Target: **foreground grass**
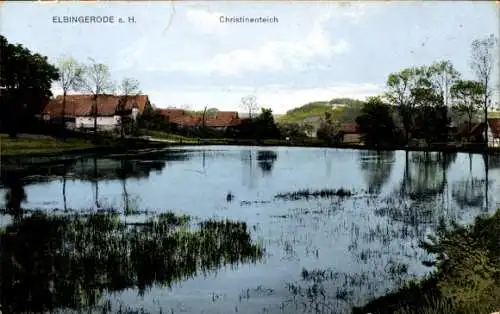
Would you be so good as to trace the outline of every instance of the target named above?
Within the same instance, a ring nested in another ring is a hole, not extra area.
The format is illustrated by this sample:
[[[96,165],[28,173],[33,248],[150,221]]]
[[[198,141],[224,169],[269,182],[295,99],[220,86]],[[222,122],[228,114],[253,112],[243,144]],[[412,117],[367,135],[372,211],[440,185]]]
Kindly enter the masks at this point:
[[[424,313],[461,314],[490,313],[500,310],[500,227],[500,209],[491,217],[483,216],[478,217],[472,226],[459,226],[454,224],[450,227],[442,223],[435,236],[429,237],[429,241],[421,243],[421,247],[428,252],[437,256],[436,262],[426,262],[427,265],[437,267],[430,277],[417,282],[412,282],[402,289],[396,292],[377,299],[360,309],[354,309],[354,313],[396,313],[403,314]]]
[[[12,139],[5,134],[0,134],[0,140],[1,156],[15,156],[36,154],[55,153],[61,153],[66,151],[82,149],[95,147],[96,146],[89,141],[78,139],[68,139],[64,141],[52,137],[31,135],[19,135],[18,138]]]
[[[83,313],[95,309],[106,292],[110,293],[133,289],[142,296],[153,287],[171,288],[175,284],[198,275],[212,274],[225,266],[235,267],[244,263],[256,263],[263,257],[264,249],[260,244],[253,241],[245,222],[225,220],[208,220],[194,224],[189,216],[167,212],[148,219],[142,223],[127,223],[121,215],[112,213],[90,213],[86,215],[53,215],[41,212],[35,212],[30,215],[22,215],[0,232],[0,260],[3,272],[0,281],[1,287],[10,287],[1,294],[2,310],[8,313],[52,313],[57,309],[64,313],[72,312]],[[117,313],[111,309],[102,312]]]

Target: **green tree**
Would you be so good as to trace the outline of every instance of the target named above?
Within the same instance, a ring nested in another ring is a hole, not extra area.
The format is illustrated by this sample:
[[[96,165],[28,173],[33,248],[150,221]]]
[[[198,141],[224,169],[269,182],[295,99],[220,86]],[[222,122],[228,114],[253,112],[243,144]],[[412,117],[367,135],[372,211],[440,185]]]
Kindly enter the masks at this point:
[[[10,137],[16,137],[20,127],[29,125],[27,121],[22,119],[33,119],[35,115],[40,113],[52,95],[51,90],[52,82],[58,79],[59,75],[57,69],[47,61],[47,57],[32,52],[20,44],[10,44],[5,37],[0,34],[0,49],[1,53],[0,64],[0,82],[1,94],[0,121],[7,127]]]
[[[307,136],[312,136],[313,130],[314,132],[314,128],[313,124],[307,121],[303,123],[302,127]]]
[[[445,60],[447,61],[439,61],[435,62],[428,67],[426,67],[426,76],[429,81],[430,85],[442,99],[442,103],[445,107],[449,105],[450,95],[450,90],[453,84],[460,78],[460,74],[454,67],[451,61]]]
[[[324,116],[317,131],[317,138],[323,140],[329,144],[333,144],[334,142],[339,141],[340,133],[340,128],[338,124],[333,120],[333,116],[331,112],[327,111]]]
[[[433,106],[428,104],[420,107],[416,115],[415,120],[416,128],[419,137],[424,139],[429,147],[432,143],[439,142],[443,142],[447,141],[448,131],[448,126],[451,120],[448,116],[447,108],[443,105],[439,105]]]
[[[468,134],[470,134],[471,128],[472,119],[474,115],[481,107],[482,98],[484,87],[482,83],[477,81],[467,80],[458,80],[451,88],[451,97],[454,103],[454,107],[457,111],[466,115],[468,119]]]
[[[381,97],[369,97],[361,111],[361,115],[356,118],[356,123],[360,126],[360,131],[363,135],[363,139],[366,145],[372,146],[378,148],[383,145],[391,143],[394,138],[395,124],[392,115],[390,106],[388,104],[384,103]]]
[[[386,84],[387,90],[385,94],[385,97],[389,102],[397,107],[405,133],[406,142],[408,143],[411,131],[413,131],[414,123],[415,108],[417,104],[414,98],[415,94],[414,90],[421,85],[424,72],[421,68],[417,67],[405,68],[399,72],[389,74]]]
[[[260,139],[271,138],[275,138],[279,137],[279,131],[274,120],[273,114],[271,109],[263,108],[262,107],[260,115],[254,120],[255,130],[256,137]]]
[[[498,44],[498,39],[492,34],[487,37],[482,39],[477,39],[473,41],[472,46],[471,61],[470,65],[477,78],[483,85],[483,98],[482,109],[484,113],[484,123],[487,123],[488,119],[488,108],[491,106],[489,101],[491,92],[491,76],[492,76],[498,52],[497,48]],[[488,143],[487,132],[484,141],[485,139],[485,147],[488,148]]]
[[[279,123],[277,126],[281,137],[284,138],[289,137],[293,138],[304,137],[308,136],[305,133],[304,127],[297,123]]]

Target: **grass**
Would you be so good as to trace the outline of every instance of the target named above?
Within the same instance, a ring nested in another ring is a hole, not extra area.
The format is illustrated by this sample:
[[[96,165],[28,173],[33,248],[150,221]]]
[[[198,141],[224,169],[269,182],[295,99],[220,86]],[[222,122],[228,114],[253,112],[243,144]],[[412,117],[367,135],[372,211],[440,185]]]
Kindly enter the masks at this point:
[[[341,116],[343,112],[343,108],[332,109],[328,102],[317,102],[308,104],[298,108],[289,111],[285,114],[277,118],[277,123],[302,123],[307,118],[322,118],[325,116],[325,112],[331,112],[334,119],[335,119]]]
[[[494,112],[489,112],[488,114],[490,119],[491,118],[500,118],[500,111],[496,111]]]
[[[7,134],[0,134],[0,140],[1,156],[16,156],[38,154],[45,154],[62,153],[66,151],[91,148],[96,146],[89,141],[77,139],[68,139],[65,141],[59,140],[55,138],[46,136],[26,135],[19,135],[18,138],[14,139],[9,138]]]
[[[498,226],[500,222],[500,209],[493,215],[482,215],[476,218],[474,224],[467,226],[462,226],[455,224],[448,226],[443,222],[438,228],[435,235],[429,236],[427,241],[422,242],[420,246],[428,252],[436,256],[436,261],[427,264],[436,267],[432,275],[417,282],[410,282],[400,290],[374,300],[362,308],[355,308],[353,313],[386,313],[415,314],[425,313],[460,314],[491,313],[500,310],[500,247],[497,242],[500,237],[500,230]]]
[[[326,112],[328,111],[332,113],[332,118],[335,120],[342,120],[345,112],[345,108],[341,107],[336,108],[332,110],[332,104],[343,104],[350,108],[359,108],[362,106],[363,102],[359,100],[347,98],[336,98],[329,101],[320,101],[309,103],[303,106],[295,108],[289,111],[284,115],[277,117],[277,122],[282,123],[302,123],[307,118],[323,118]]]

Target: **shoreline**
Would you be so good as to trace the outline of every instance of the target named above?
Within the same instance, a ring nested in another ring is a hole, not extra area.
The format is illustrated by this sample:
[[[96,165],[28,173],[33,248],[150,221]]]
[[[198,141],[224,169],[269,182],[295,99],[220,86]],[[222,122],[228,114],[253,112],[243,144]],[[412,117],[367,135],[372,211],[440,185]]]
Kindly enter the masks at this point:
[[[163,143],[145,142],[128,142],[123,145],[97,145],[92,147],[68,149],[54,152],[46,152],[1,156],[0,161],[0,171],[9,171],[17,169],[29,168],[35,166],[52,165],[50,164],[61,163],[70,160],[79,159],[91,156],[102,156],[114,154],[124,154],[128,155],[137,153],[142,150],[151,149],[166,148],[170,146]]]
[[[454,146],[434,147],[415,147],[403,146],[385,147],[377,149],[359,144],[346,144],[330,145],[319,142],[287,142],[280,140],[244,140],[224,139],[216,140],[204,139],[185,141],[164,141],[152,139],[150,140],[144,140],[134,141],[116,145],[99,145],[91,147],[70,149],[53,152],[46,152],[1,156],[0,161],[0,168],[10,168],[13,166],[25,166],[57,163],[72,159],[96,155],[99,156],[113,154],[121,154],[132,155],[141,150],[147,149],[177,147],[202,146],[238,146],[275,147],[293,147],[343,149],[348,149],[380,151],[432,152],[484,154],[484,150],[477,148],[467,148]],[[490,148],[487,152],[488,155],[500,155],[500,148]]]
[[[370,150],[373,151],[397,151],[420,152],[432,152],[455,153],[463,153],[484,154],[484,149],[476,148],[467,148],[455,146],[434,147],[404,146],[383,147],[378,149],[364,145],[354,144],[343,144],[331,145],[319,143],[296,143],[292,142],[288,143],[283,141],[273,140],[264,140],[260,141],[252,140],[234,140],[230,139],[224,140],[206,140],[201,139],[200,141],[180,142],[171,142],[169,146],[240,146],[252,146],[267,147],[271,146],[280,147],[302,147],[321,148],[344,149]],[[500,155],[500,147],[496,148],[490,147],[487,152],[488,155]]]

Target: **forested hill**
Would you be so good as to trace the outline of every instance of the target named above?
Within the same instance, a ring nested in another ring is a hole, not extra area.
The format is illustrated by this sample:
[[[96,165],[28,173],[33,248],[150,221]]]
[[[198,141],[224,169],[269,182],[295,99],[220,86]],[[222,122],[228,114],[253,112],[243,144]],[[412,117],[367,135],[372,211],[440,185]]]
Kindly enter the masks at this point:
[[[336,98],[329,101],[320,101],[312,102],[290,110],[278,118],[278,121],[284,123],[302,123],[305,119],[316,120],[324,116],[325,112],[329,111],[332,112],[334,119],[338,119],[345,123],[353,122],[355,118],[358,114],[364,102],[360,100],[348,98]]]

